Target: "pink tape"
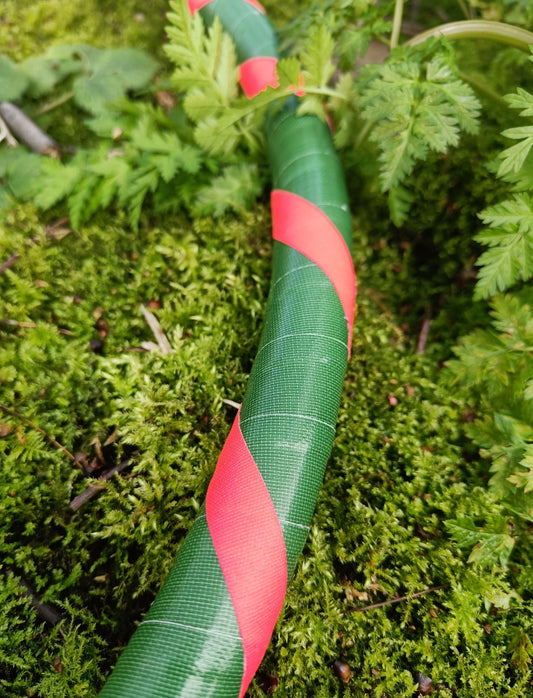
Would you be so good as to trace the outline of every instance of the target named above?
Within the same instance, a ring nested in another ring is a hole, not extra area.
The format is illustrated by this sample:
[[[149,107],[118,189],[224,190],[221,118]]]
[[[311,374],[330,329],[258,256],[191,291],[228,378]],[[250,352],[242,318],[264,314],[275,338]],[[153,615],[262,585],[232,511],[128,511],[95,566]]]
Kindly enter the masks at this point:
[[[240,74],[239,80],[245,94],[248,98],[252,98],[267,88],[267,86],[278,87],[279,81],[276,71],[277,58],[273,57],[255,57],[245,61],[239,66]]]
[[[285,544],[281,527],[271,497],[241,432],[239,412],[224,445],[206,495],[206,514],[209,530],[234,608],[243,644],[244,658],[244,671],[239,698],[243,697],[266,651],[285,597],[287,582],[287,565]]]
[[[282,190],[273,190],[271,197],[271,204],[273,223],[273,238],[299,251],[320,268],[330,279],[340,299],[348,325],[348,346],[350,355],[354,318],[354,314],[357,284],[350,251],[340,232],[324,212],[305,198],[291,192]]]
[[[188,0],[189,9],[192,15],[206,5],[214,0]],[[257,0],[243,0],[251,5],[256,9],[263,14],[267,14],[264,8]]]
[[[200,10],[203,7],[213,1],[214,0],[188,0],[189,12],[190,10],[191,15],[194,15],[196,11]]]

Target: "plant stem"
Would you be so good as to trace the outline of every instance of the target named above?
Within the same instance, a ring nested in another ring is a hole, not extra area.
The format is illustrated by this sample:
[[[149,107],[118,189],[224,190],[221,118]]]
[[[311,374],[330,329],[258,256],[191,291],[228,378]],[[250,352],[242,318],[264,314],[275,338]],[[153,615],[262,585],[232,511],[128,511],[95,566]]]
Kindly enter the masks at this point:
[[[401,28],[403,13],[403,0],[396,0],[393,18],[393,26],[390,40],[389,44],[391,50],[398,47]]]
[[[351,612],[362,612],[406,601],[449,587],[449,583],[433,587],[405,596],[399,597],[382,602],[362,607],[351,609],[348,610]]]
[[[53,607],[46,603],[42,603],[40,597],[36,594],[25,580],[20,577],[18,579],[18,585],[23,595],[29,598],[33,607],[39,616],[54,626],[58,625],[63,619],[62,617]],[[7,567],[5,573],[7,576],[14,577],[16,576],[11,568]],[[62,636],[64,632],[60,629]]]
[[[525,52],[530,54],[530,47],[533,43],[533,33],[521,28],[505,23],[481,20],[465,20],[440,25],[417,35],[405,43],[409,46],[418,46],[430,38],[444,36],[452,40],[465,39],[485,39],[495,41],[518,48]]]
[[[466,5],[465,6],[464,0],[458,0],[458,3],[460,8],[464,15],[467,19],[471,18],[471,13]]]
[[[82,493],[78,495],[70,502],[69,507],[74,513],[89,500],[105,488],[105,484],[94,483],[85,489]],[[98,479],[104,482],[109,480],[113,477],[127,468],[130,465],[131,459],[127,458],[112,468],[101,475]]]
[[[355,145],[356,150],[362,144],[368,135],[372,128],[375,122],[370,121],[366,121],[363,126],[359,131],[357,135],[355,141]]]
[[[0,403],[0,409],[15,417],[20,420],[24,422],[43,435],[54,445],[59,449],[65,453],[74,463],[75,459],[73,454],[55,439],[46,432],[41,428],[26,417],[18,412]]]
[[[18,321],[11,319],[0,318],[0,323],[2,324],[24,328],[31,329],[36,329],[40,326],[38,324],[31,322]],[[59,333],[70,336],[75,336],[73,332],[62,328],[56,328]]]
[[[462,71],[458,71],[458,75],[463,81],[467,82],[480,92],[484,93],[486,96],[502,105],[507,107],[508,105],[504,98],[498,93],[490,87],[486,81],[476,76],[468,75]]]
[[[60,150],[58,144],[46,133],[35,124],[20,108],[8,101],[2,101],[0,104],[0,115],[10,131],[22,141],[34,152],[55,157],[60,157]]]
[[[46,113],[65,103],[71,99],[74,95],[74,91],[69,91],[52,101],[45,104],[37,111],[37,115],[41,115]]]

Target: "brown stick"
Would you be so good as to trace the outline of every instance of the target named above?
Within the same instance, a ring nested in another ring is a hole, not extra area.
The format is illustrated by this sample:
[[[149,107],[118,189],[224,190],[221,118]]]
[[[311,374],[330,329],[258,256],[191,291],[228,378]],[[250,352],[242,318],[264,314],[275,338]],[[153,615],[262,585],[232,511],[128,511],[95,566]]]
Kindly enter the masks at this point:
[[[24,422],[39,432],[43,435],[54,445],[63,452],[74,462],[75,458],[72,453],[56,440],[41,428],[26,417],[18,412],[0,403],[0,408],[9,414]]]
[[[70,502],[69,507],[74,513],[99,492],[106,488],[104,484],[95,483],[90,485],[83,492],[78,495]],[[110,479],[127,468],[130,465],[131,459],[127,458],[112,468],[100,475],[98,479],[102,481],[106,481]]]
[[[171,346],[155,315],[149,311],[141,304],[140,309],[147,323],[155,336],[160,352],[165,355],[171,353]]]
[[[362,607],[352,609],[348,609],[348,612],[362,612],[378,608],[403,602],[449,587],[450,583],[445,584],[433,587],[405,596],[399,597],[382,602],[369,605]]]
[[[29,584],[21,578],[19,577],[17,584],[23,595],[28,597],[31,601],[33,607],[39,616],[54,626],[60,623],[63,619],[61,615],[51,606],[45,603],[42,603],[40,598],[32,590]],[[15,577],[16,576],[9,566],[6,570],[7,575]]]
[[[431,326],[433,320],[426,318],[422,323],[415,351],[415,354],[424,354],[427,344],[429,333]]]
[[[39,327],[36,323],[28,322],[18,321],[11,319],[6,319],[0,318],[0,323],[12,326],[15,326],[23,328],[34,329]],[[71,336],[75,336],[73,332],[62,328],[56,328],[58,332],[62,334]]]
[[[4,273],[6,270],[13,266],[20,257],[20,253],[16,252],[15,252],[6,260],[1,264],[0,265],[0,274]]]
[[[0,115],[9,129],[33,151],[39,154],[43,154],[58,158],[60,155],[60,150],[58,144],[32,121],[18,106],[6,101],[0,102]]]

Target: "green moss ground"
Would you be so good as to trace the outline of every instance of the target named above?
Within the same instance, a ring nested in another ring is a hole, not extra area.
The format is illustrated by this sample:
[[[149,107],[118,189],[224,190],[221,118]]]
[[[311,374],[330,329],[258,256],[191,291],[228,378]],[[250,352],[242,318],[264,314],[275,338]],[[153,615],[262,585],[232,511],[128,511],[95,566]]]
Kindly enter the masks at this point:
[[[1,412],[0,467],[0,697],[93,698],[161,584],[202,501],[234,411],[224,400],[240,401],[257,345],[269,282],[271,242],[269,213],[259,203],[251,214],[218,220],[144,216],[138,235],[131,232],[121,214],[100,216],[81,230],[58,239],[46,237],[46,223],[30,205],[16,208],[0,226],[0,264],[16,250],[24,253],[0,278],[0,317],[20,324],[0,324],[0,403],[23,415],[72,453],[95,458],[102,443],[107,468],[129,457],[132,465],[74,514],[68,504],[90,484],[80,467],[40,432],[15,415]],[[420,231],[415,231],[411,248],[382,222],[379,203],[356,216],[355,251],[360,287],[357,329],[340,412],[337,437],[306,549],[291,585],[273,640],[249,695],[258,698],[274,688],[278,698],[399,697],[415,695],[418,671],[432,678],[437,696],[467,698],[533,695],[526,640],[533,627],[531,606],[533,549],[529,529],[519,521],[509,524],[516,543],[508,568],[468,564],[469,549],[458,549],[443,522],[466,515],[482,522],[502,512],[485,490],[486,471],[463,437],[463,425],[471,412],[460,395],[448,392],[439,382],[439,365],[469,317],[469,290],[452,283],[458,270],[450,270],[434,295],[435,268],[416,270]],[[0,14],[0,51],[22,57],[53,42],[80,40],[159,47],[166,3],[120,3],[73,3],[5,1]],[[142,350],[142,343],[155,340],[139,308],[149,303],[173,347],[170,354]],[[413,355],[420,314],[428,306],[441,313],[425,355]],[[55,628],[42,619],[20,587],[22,579],[64,618]],[[358,612],[359,608],[434,589],[407,601]],[[333,667],[337,659],[349,665],[352,677],[344,684]],[[447,253],[449,261],[469,242],[464,235]]]

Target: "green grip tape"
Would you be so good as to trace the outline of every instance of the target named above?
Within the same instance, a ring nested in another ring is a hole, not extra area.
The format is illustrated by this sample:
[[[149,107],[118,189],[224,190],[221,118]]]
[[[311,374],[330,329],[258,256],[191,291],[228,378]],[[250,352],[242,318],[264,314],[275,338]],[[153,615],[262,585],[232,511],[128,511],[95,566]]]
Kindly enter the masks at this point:
[[[327,461],[331,451],[347,358],[347,323],[339,298],[326,274],[301,253],[282,243],[274,242],[273,275],[259,348],[249,379],[241,410],[241,426],[243,435],[271,496],[286,544],[288,573],[290,577],[303,548]],[[102,698],[236,698],[240,695],[244,658],[238,624],[202,509],[179,552],[173,568],[142,624],[138,627],[99,696]],[[315,116],[297,117],[290,105],[271,117],[266,126],[274,187],[300,195],[322,210],[334,223],[349,246],[351,242],[351,221],[342,169],[326,125]],[[275,36],[267,19],[244,0],[214,0],[201,10],[207,24],[217,15],[235,41],[240,62],[256,56],[276,56]]]

